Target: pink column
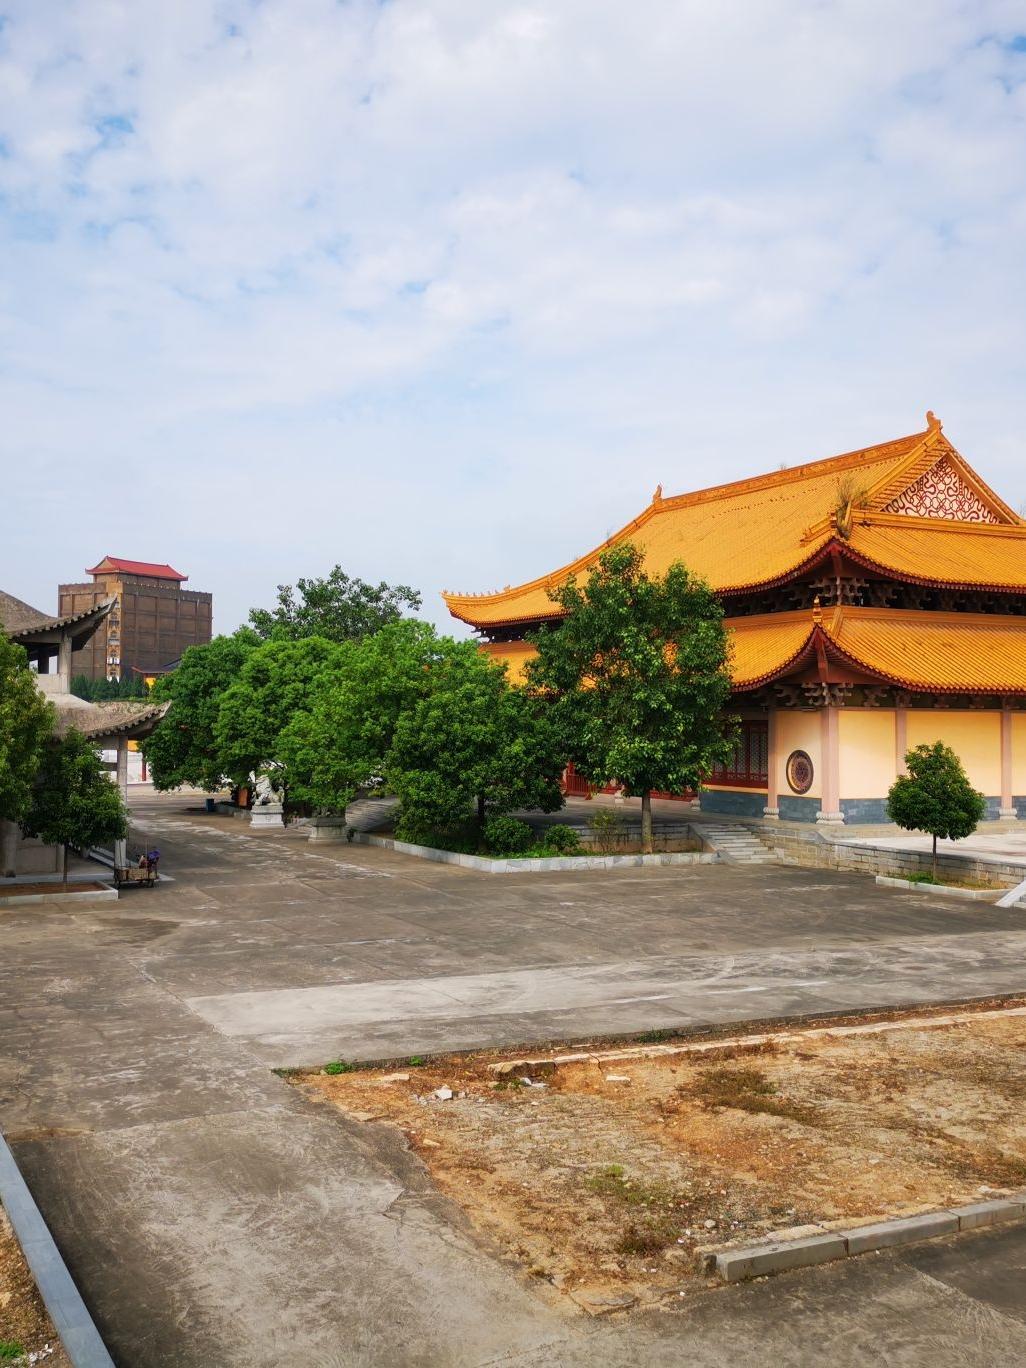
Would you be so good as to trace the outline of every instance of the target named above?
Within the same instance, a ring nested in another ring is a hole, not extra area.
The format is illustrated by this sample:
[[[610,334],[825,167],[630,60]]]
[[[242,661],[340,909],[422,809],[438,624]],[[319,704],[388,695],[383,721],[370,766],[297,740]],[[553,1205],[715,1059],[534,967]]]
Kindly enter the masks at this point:
[[[828,704],[821,709],[821,809],[817,816],[817,822],[823,824],[842,824],[844,820],[840,807],[839,776],[839,720],[837,708]]]
[[[1001,791],[999,819],[1003,821],[1013,821],[1017,819],[1017,814],[1013,799],[1013,716],[1007,701],[1001,711]]]
[[[763,810],[763,816],[768,819],[779,819],[779,806],[777,789],[778,777],[778,740],[777,709],[769,708],[767,716],[767,796],[766,805]]]

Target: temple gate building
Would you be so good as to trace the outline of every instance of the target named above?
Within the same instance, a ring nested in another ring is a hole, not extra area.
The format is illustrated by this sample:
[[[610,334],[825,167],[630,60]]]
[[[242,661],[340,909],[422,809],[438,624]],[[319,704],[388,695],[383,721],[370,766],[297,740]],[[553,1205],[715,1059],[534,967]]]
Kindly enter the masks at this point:
[[[926,430],[863,450],[688,494],[664,498],[660,488],[642,513],[595,551],[539,579],[495,594],[444,594],[450,613],[478,630],[490,655],[506,662],[516,682],[533,652],[524,635],[560,614],[546,592],[572,575],[584,575],[606,548],[628,540],[642,548],[649,573],[663,573],[676,559],[706,579],[723,601],[732,639],[733,708],[743,721],[732,763],[710,775],[700,797],[703,810],[829,824],[886,821],[885,799],[910,747],[942,739],[961,757],[972,783],[986,796],[990,819],[1026,818],[1026,523],[979,478],[928,413]]]
[[[168,565],[106,556],[88,572],[93,578],[91,582],[63,584],[58,587],[58,614],[64,616],[80,613],[102,602],[111,601],[111,608],[102,627],[73,653],[72,676],[82,674],[92,679],[121,678],[132,673],[148,676],[162,673],[190,646],[209,643],[212,632],[212,594],[182,589],[187,577]]]

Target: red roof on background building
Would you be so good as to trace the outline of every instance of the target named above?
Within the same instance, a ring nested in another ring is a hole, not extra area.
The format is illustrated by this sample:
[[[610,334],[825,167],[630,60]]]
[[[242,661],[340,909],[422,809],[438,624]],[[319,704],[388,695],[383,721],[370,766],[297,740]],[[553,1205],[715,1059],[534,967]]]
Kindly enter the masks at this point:
[[[87,573],[92,574],[118,572],[151,578],[166,579],[182,582],[189,578],[173,569],[170,565],[136,561],[106,555],[95,567],[87,568]]]

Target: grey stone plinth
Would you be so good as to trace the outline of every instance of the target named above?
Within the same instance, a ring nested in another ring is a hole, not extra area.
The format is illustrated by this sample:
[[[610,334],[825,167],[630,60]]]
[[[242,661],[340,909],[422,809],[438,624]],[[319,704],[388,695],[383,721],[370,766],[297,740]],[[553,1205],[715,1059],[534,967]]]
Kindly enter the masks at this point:
[[[837,1234],[822,1234],[791,1241],[782,1241],[761,1246],[751,1246],[718,1254],[715,1259],[715,1271],[727,1282],[734,1282],[826,1262],[845,1257],[847,1250],[844,1238]]]
[[[309,841],[313,843],[342,841],[346,839],[346,833],[347,823],[344,815],[334,815],[332,816],[319,816],[311,819],[309,823]]]
[[[254,807],[250,814],[250,825],[255,828],[264,828],[281,827],[283,823],[283,808],[281,804],[267,804]]]
[[[843,1232],[849,1254],[857,1254],[872,1250],[892,1247],[957,1232],[959,1228],[959,1217],[950,1210],[878,1223]]]

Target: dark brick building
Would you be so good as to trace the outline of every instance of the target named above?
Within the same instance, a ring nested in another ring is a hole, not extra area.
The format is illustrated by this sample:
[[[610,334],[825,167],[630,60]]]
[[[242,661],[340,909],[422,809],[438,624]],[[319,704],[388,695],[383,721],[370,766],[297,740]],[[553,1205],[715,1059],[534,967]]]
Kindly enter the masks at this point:
[[[160,673],[189,646],[210,642],[212,629],[212,594],[182,588],[187,578],[168,565],[133,561],[106,555],[89,573],[93,582],[63,584],[58,587],[58,615],[72,615],[111,599],[115,600],[104,624],[72,658],[72,674],[83,674],[90,678],[128,677],[133,673]]]

